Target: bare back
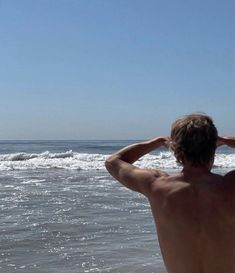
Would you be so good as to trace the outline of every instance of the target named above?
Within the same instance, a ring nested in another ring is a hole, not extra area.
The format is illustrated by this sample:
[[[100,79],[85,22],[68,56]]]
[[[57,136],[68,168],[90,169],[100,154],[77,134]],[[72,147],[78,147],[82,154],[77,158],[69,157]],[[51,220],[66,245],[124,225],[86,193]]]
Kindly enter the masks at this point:
[[[228,177],[226,177],[209,173],[207,174],[191,177],[184,174],[162,177],[152,184],[153,192],[149,199],[156,225],[161,249],[168,273],[235,273],[235,196],[233,183],[235,184],[234,174]]]
[[[105,163],[107,169],[111,175],[129,189],[142,193],[147,197],[150,203],[157,228],[158,236],[164,260],[168,273],[235,273],[235,170],[224,176],[213,174],[210,171],[214,161],[215,148],[224,145],[235,149],[235,137],[219,137],[216,129],[211,118],[204,115],[192,114],[178,120],[172,125],[170,145],[178,162],[182,163],[183,169],[180,174],[170,176],[159,170],[150,170],[142,169],[132,165],[136,161],[144,155],[160,147],[169,145],[169,138],[161,137],[127,146],[110,156]]]

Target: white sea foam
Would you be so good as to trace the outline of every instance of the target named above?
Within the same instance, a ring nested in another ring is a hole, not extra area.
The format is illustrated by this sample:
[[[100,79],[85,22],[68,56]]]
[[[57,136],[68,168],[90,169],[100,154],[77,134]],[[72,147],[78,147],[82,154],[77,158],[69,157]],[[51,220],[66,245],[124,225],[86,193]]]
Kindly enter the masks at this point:
[[[51,153],[47,151],[39,154],[22,153],[4,154],[0,155],[0,170],[16,170],[39,169],[49,169],[53,168],[70,169],[85,170],[89,170],[93,169],[95,170],[104,169],[104,161],[107,156],[105,155],[97,154],[75,153],[70,150],[66,152],[62,153]]]
[[[66,152],[60,153],[51,153],[47,151],[39,154],[33,153],[22,153],[4,154],[0,155],[0,170],[13,170],[48,169],[58,168],[63,169],[86,170],[105,170],[104,162],[108,155],[100,154],[77,153],[70,150]],[[148,168],[173,169],[180,168],[171,152],[161,152],[156,155],[152,155],[148,154],[143,157],[134,164],[139,167]],[[217,154],[215,160],[214,167],[219,168],[235,168],[235,154]]]

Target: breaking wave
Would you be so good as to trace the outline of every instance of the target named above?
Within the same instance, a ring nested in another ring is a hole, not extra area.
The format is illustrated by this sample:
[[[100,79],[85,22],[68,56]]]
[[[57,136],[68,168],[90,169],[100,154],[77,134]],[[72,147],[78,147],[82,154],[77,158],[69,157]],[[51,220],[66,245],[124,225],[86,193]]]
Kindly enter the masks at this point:
[[[57,168],[61,169],[82,170],[105,170],[104,162],[108,155],[102,154],[76,153],[71,150],[61,153],[52,153],[48,151],[39,154],[35,153],[24,153],[0,154],[0,170],[19,170],[42,169],[53,169]],[[161,152],[156,155],[148,154],[143,157],[135,163],[135,165],[144,168],[176,169],[179,169],[180,167],[176,162],[175,158],[171,152],[167,151],[168,152]],[[214,168],[235,168],[235,154],[217,154],[215,160]]]

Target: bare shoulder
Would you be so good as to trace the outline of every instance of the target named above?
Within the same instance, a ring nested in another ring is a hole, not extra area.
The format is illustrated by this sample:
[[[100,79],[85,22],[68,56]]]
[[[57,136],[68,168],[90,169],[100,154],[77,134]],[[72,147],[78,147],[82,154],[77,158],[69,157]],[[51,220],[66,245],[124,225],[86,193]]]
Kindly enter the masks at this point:
[[[158,178],[152,183],[151,188],[151,194],[148,196],[152,211],[155,217],[164,217],[161,219],[166,219],[168,216],[173,218],[172,213],[176,217],[179,213],[183,215],[187,214],[194,205],[195,193],[189,183],[182,181],[181,176],[176,174],[177,175],[170,175],[166,176],[162,176]]]
[[[155,195],[164,195],[165,197],[173,194],[177,192],[183,192],[188,188],[188,184],[183,182],[180,178],[180,174],[173,174],[171,175],[167,174],[163,174],[159,176],[158,176],[152,184],[152,194]]]
[[[234,199],[233,197],[235,196],[235,170],[229,172],[223,177],[223,181],[225,192],[228,196],[230,196]]]
[[[231,181],[235,182],[235,170],[229,172],[224,176],[225,180],[233,180]]]
[[[161,170],[155,169],[147,169],[151,174],[152,172],[152,176],[153,174],[155,178],[158,179],[169,177],[169,174],[168,173]]]

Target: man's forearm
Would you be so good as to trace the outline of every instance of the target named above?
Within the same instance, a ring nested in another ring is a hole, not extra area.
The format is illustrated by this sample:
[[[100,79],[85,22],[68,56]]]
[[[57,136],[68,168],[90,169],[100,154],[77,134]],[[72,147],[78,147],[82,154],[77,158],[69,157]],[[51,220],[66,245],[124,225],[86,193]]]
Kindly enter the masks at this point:
[[[144,155],[161,146],[163,146],[166,144],[167,138],[163,137],[160,137],[147,141],[130,145],[120,150],[109,157],[108,160],[116,159],[120,159],[124,161],[132,164],[134,162]]]
[[[221,137],[224,145],[226,145],[232,148],[235,148],[235,137],[233,136],[223,136],[225,137]]]

